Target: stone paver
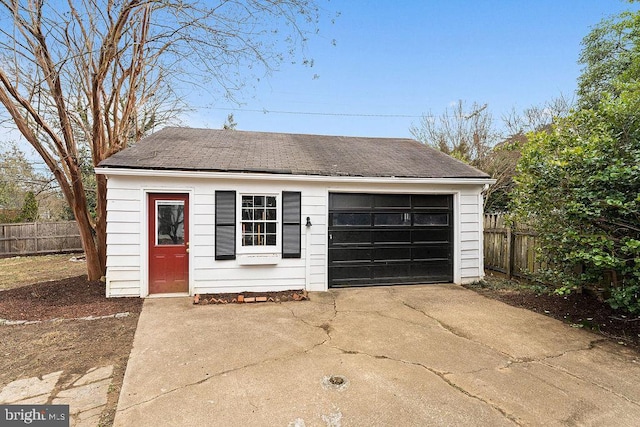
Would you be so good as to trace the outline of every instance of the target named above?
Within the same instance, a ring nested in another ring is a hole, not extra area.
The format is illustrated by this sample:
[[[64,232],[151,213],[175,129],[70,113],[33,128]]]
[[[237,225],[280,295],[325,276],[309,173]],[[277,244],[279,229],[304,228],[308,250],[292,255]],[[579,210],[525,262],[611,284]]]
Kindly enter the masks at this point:
[[[93,427],[98,426],[103,407],[99,407],[94,409],[83,412],[79,414],[75,417],[74,422],[75,422],[74,427]]]
[[[73,377],[74,381],[58,384],[64,371],[59,371],[45,375],[41,378],[33,377],[14,381],[6,385],[0,392],[0,404],[68,404],[71,418],[70,427],[94,427],[98,426],[101,414],[107,402],[109,387],[111,383],[113,372],[113,365],[108,366],[92,368],[83,375]]]
[[[54,404],[66,404],[70,405],[70,414],[73,415],[99,407],[107,404],[107,394],[111,379],[109,378],[100,381],[60,391],[52,402]]]
[[[87,371],[85,375],[81,377],[72,384],[75,386],[80,386],[91,383],[111,377],[113,373],[113,365],[103,367],[99,368],[93,368]]]
[[[17,380],[12,382],[3,388],[0,392],[0,403],[11,404],[19,401],[23,401],[29,399],[40,399],[40,396],[48,396],[53,390],[62,374],[62,370],[45,375],[41,378],[35,377]]]

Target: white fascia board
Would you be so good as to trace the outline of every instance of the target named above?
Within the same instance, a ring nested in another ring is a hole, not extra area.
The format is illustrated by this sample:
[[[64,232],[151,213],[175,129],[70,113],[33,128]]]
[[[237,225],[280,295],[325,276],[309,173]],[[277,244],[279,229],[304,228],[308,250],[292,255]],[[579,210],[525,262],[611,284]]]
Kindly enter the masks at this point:
[[[282,174],[256,173],[222,172],[142,169],[116,168],[106,168],[96,167],[94,173],[110,176],[153,177],[192,178],[224,179],[231,180],[255,180],[290,181],[348,183],[395,183],[418,184],[468,184],[475,185],[494,184],[497,180],[489,178],[417,178],[395,177],[369,177],[347,176],[304,175]]]

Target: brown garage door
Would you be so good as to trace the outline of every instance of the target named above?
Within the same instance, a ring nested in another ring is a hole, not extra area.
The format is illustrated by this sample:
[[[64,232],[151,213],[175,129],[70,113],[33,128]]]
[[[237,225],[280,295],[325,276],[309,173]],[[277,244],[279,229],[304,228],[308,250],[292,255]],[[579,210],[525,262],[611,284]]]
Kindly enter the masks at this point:
[[[329,287],[446,282],[453,282],[453,195],[330,193],[329,198]]]

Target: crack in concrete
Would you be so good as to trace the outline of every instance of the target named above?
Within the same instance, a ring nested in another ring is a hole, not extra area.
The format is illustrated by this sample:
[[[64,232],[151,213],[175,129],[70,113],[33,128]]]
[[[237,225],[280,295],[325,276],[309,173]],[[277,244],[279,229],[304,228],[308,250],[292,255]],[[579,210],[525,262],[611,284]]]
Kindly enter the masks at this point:
[[[435,369],[420,363],[406,360],[392,358],[385,355],[372,355],[365,352],[354,350],[349,350],[336,346],[329,346],[343,353],[343,354],[362,355],[377,359],[382,359],[409,365],[420,367],[437,376],[446,384],[461,393],[473,399],[475,399],[489,406],[498,412],[509,421],[518,426],[522,425],[515,417],[507,412],[502,408],[478,396],[472,394],[454,383],[446,377],[451,372],[441,372]],[[330,330],[324,326],[332,322],[337,316],[338,312],[336,298],[335,294],[332,293],[334,312],[332,318],[327,322],[319,326],[314,325],[296,316],[292,309],[292,316],[310,326],[318,327],[324,330],[328,337],[328,339],[308,350],[311,351],[317,347],[322,345],[331,340]],[[385,315],[379,311],[374,311],[344,310],[340,313],[357,312],[364,312],[373,313],[385,318],[391,319],[421,327],[427,327],[426,325],[406,320]],[[404,305],[413,310],[417,311],[426,317],[434,321],[441,327],[456,336],[461,336],[455,333],[438,320],[428,315],[423,311],[409,305],[404,302],[394,298],[390,291],[389,293],[393,300],[401,302]],[[475,341],[463,336],[463,338],[475,343]],[[488,369],[486,368],[479,371]]]
[[[435,317],[428,314],[423,310],[417,307],[415,307],[404,301],[394,297],[391,293],[391,297],[396,301],[400,303],[410,309],[414,310],[428,318],[434,321],[442,328],[446,331],[457,337],[474,343],[482,346],[489,349],[494,352],[510,360],[516,359],[513,356],[499,349],[493,347],[483,342],[475,340],[469,336],[457,330],[453,327],[443,322]]]
[[[515,358],[511,355],[488,345],[485,343],[477,341],[461,333],[451,326],[428,314],[422,310],[394,297],[393,293],[389,292],[392,298],[409,308],[416,311],[433,320],[444,329],[456,336],[484,346],[508,358],[506,365],[498,368],[498,370],[509,369],[516,365],[528,363],[538,363],[549,368],[560,371],[574,378],[584,381],[612,394],[637,406],[640,406],[640,402],[637,402],[622,394],[602,384],[593,381],[588,378],[584,378],[565,369],[547,362],[547,361],[559,358],[571,353],[585,351],[590,351],[594,349],[597,343],[608,341],[604,338],[592,339],[586,347],[571,349],[561,352],[557,354],[549,355],[539,358]],[[475,371],[467,372],[468,374],[472,374],[493,369],[495,368],[482,368]],[[432,371],[437,375],[437,371]]]
[[[574,378],[584,381],[612,394],[637,406],[640,406],[640,402],[637,402],[622,394],[604,385],[575,374],[561,367],[546,362],[575,352],[590,351],[594,349],[597,343],[607,341],[605,338],[592,339],[586,347],[566,350],[557,354],[549,355],[539,358],[515,358],[509,354],[484,343],[475,340],[427,313],[423,310],[395,297],[392,291],[389,292],[390,297],[407,307],[420,313],[426,317],[434,321],[445,330],[458,337],[481,345],[509,359],[504,366],[497,368],[498,370],[509,369],[516,365],[528,363],[538,363],[549,368],[560,371]],[[416,364],[421,366],[439,376],[445,381],[451,382],[443,376],[447,373],[441,374],[437,371],[416,362]],[[472,374],[494,369],[496,368],[483,368],[465,373]],[[475,397],[452,383],[450,384],[469,396]],[[387,316],[377,313],[382,316],[412,323],[408,321]],[[492,405],[494,407],[502,412],[500,407]],[[517,423],[517,421],[509,417],[505,414],[508,418]]]
[[[335,345],[331,347],[346,354],[359,354],[378,359],[384,359],[406,364],[420,367],[437,376],[446,384],[461,393],[469,397],[477,400],[491,407],[512,423],[518,426],[522,425],[514,415],[510,414],[502,408],[478,396],[474,395],[451,381],[445,376],[452,373],[446,372],[442,372],[421,363],[392,358],[385,355],[372,355],[365,352],[344,349]],[[452,328],[425,312],[395,297],[391,289],[386,292],[392,300],[399,302],[408,308],[418,312],[427,318],[433,321],[442,328],[455,336],[484,346],[511,360],[512,356],[484,344],[471,339],[458,333]],[[373,311],[382,317],[392,319],[422,327],[427,327],[418,323],[385,315],[378,311]],[[335,295],[334,298],[334,307],[335,315],[337,315],[337,307],[335,303]],[[485,368],[478,371],[484,370],[489,368]]]
[[[284,361],[298,356],[302,354],[307,354],[317,348],[325,344],[331,340],[330,327],[326,322],[321,325],[315,325],[297,316],[293,310],[289,308],[293,318],[301,322],[310,327],[323,329],[327,336],[327,338],[318,343],[290,354],[283,356],[265,359],[223,371],[210,375],[203,379],[176,387],[161,393],[148,399],[123,408],[118,408],[116,412],[123,412],[133,408],[138,407],[180,390],[190,387],[202,384],[214,378],[218,378],[227,374],[253,367],[265,363],[280,361]],[[333,315],[328,322],[333,321],[337,315],[335,295],[332,295],[333,303]]]
[[[509,365],[510,364],[520,364],[538,362],[542,362],[546,360],[557,358],[561,357],[570,353],[584,351],[589,351],[593,349],[595,343],[603,341],[602,339],[597,339],[589,342],[587,346],[578,348],[564,350],[556,354],[552,354],[543,356],[538,358],[533,357],[511,358]]]
[[[221,377],[227,374],[236,372],[266,363],[281,361],[285,361],[311,351],[315,348],[324,344],[328,340],[325,340],[320,343],[315,344],[309,348],[302,349],[293,353],[283,356],[264,359],[215,373],[197,381],[185,384],[160,393],[148,399],[138,402],[126,407],[117,409],[117,412],[124,412],[136,407],[141,406],[178,391],[205,383],[215,378]]]
[[[291,353],[275,357],[268,358],[226,370],[210,375],[205,378],[167,390],[153,397],[118,410],[122,412],[141,406],[177,391],[202,384],[212,379],[267,363],[286,361],[314,351],[318,347],[326,345],[332,341],[332,324],[339,314],[352,313],[364,313],[375,314],[385,318],[424,328],[430,327],[430,325],[387,315],[383,311],[365,310],[350,310],[338,309],[337,293],[329,291],[331,302],[323,302],[327,310],[321,310],[320,320],[314,322],[296,314],[293,308],[287,307],[291,313],[292,318],[312,328],[321,328],[326,335],[325,339]],[[566,350],[556,354],[547,355],[540,357],[528,357],[516,358],[507,353],[476,339],[431,315],[425,311],[404,301],[394,293],[392,288],[386,292],[392,300],[420,314],[454,336],[484,347],[507,359],[506,363],[495,367],[483,368],[471,371],[464,371],[466,375],[492,370],[499,371],[523,364],[538,364],[566,374],[574,378],[584,381],[635,405],[640,407],[639,403],[611,389],[604,385],[572,373],[562,367],[551,364],[553,360],[574,352],[587,351],[593,350],[599,342],[607,342],[603,338],[591,340],[586,347]],[[441,371],[419,362],[391,357],[383,354],[377,355],[357,350],[352,350],[329,344],[327,347],[337,350],[346,355],[360,355],[376,359],[380,359],[402,364],[421,368],[436,376],[452,389],[493,409],[508,421],[517,426],[524,425],[517,415],[509,412],[489,399],[485,399],[481,394],[474,394],[453,381],[448,377],[456,374],[452,372]],[[324,317],[332,306],[333,312],[330,316]],[[255,408],[253,403],[249,402],[251,406]]]
[[[331,318],[324,322],[319,325],[312,323],[296,315],[293,308],[289,308],[290,311],[294,319],[300,321],[306,325],[314,328],[318,328],[322,329],[328,338],[318,345],[312,347],[307,351],[311,351],[317,347],[324,344],[332,339],[331,334],[332,328],[330,324],[336,318],[338,313],[336,303],[336,296],[334,293],[330,293],[332,299],[333,313]]]
[[[503,352],[501,352],[491,347],[467,337],[461,337],[462,338],[474,343],[483,345],[488,348],[498,353],[499,355],[508,359],[503,366],[500,366],[499,369],[507,368],[515,363],[523,363],[526,359],[515,359],[511,356]],[[389,316],[379,311],[368,312],[374,314],[375,314],[381,317],[398,321],[424,328],[428,328],[428,326],[420,323],[407,320],[403,319],[397,317]],[[477,373],[494,369],[496,368],[479,368],[479,369],[468,371],[464,371],[464,373],[471,374]],[[442,325],[435,319],[429,316],[425,315],[425,317],[435,321],[438,325],[442,327]],[[460,335],[455,334],[446,328],[443,327],[446,331],[455,335],[459,337]],[[421,310],[416,310],[423,314]],[[533,362],[533,359],[529,360]]]
[[[590,351],[594,349],[597,343],[608,341],[603,338],[594,339],[585,347],[566,350],[557,354],[548,355],[538,358],[529,357],[521,358],[515,358],[511,355],[486,344],[472,339],[466,335],[461,333],[451,326],[428,314],[424,311],[401,300],[394,298],[397,301],[401,303],[405,306],[422,314],[426,317],[433,320],[444,329],[456,336],[484,346],[509,359],[504,366],[498,368],[498,370],[509,369],[516,365],[528,363],[537,363],[562,372],[574,378],[584,381],[612,394],[637,406],[640,406],[640,402],[637,402],[622,394],[604,385],[575,374],[561,367],[547,362],[547,361],[559,358],[571,353],[585,351]],[[490,370],[495,368],[482,368],[475,371],[467,372],[468,374],[472,374]],[[432,372],[438,376],[437,370]],[[393,293],[389,293],[393,298]]]
[[[512,364],[517,364],[535,362],[539,362],[547,359],[560,357],[572,352],[592,350],[595,346],[596,343],[606,341],[606,339],[598,338],[600,339],[591,340],[587,346],[579,348],[566,350],[557,354],[547,355],[540,358],[527,357],[519,358],[487,344],[483,342],[476,340],[469,336],[459,331],[455,328],[428,314],[422,309],[415,307],[404,301],[397,298],[393,298],[405,306],[422,314],[426,317],[434,321],[445,330],[458,337],[483,346],[491,350],[508,359],[507,363],[502,369],[509,368]],[[480,372],[488,368],[484,368],[473,372]]]
[[[573,378],[583,381],[592,385],[604,391],[612,394],[636,406],[640,407],[640,402],[633,400],[627,396],[616,391],[600,383],[573,373],[566,369],[560,366],[554,365],[546,362],[547,359],[552,359],[556,357],[550,357],[535,362],[542,365],[561,372]],[[590,351],[591,349],[585,350]],[[581,351],[586,351],[584,350],[578,350]]]
[[[389,319],[424,328],[430,327],[430,325],[387,315],[384,311],[362,310],[338,310],[337,293],[329,292],[332,302],[322,303],[328,307],[332,305],[333,313],[324,320],[325,310],[322,310],[321,320],[313,322],[297,315],[293,308],[288,307],[293,319],[299,321],[312,328],[321,328],[326,335],[325,339],[294,352],[276,357],[268,358],[216,373],[194,382],[173,388],[148,399],[117,410],[122,413],[144,405],[172,393],[205,383],[212,379],[267,363],[286,361],[310,352],[332,341],[332,322],[336,319],[338,314],[351,313],[370,313]],[[603,338],[591,340],[586,347],[566,350],[559,353],[540,357],[528,357],[516,358],[509,354],[473,338],[429,314],[425,311],[406,302],[394,294],[392,289],[386,292],[392,300],[420,314],[454,336],[482,346],[507,359],[506,363],[502,366],[483,368],[471,371],[464,371],[466,375],[492,370],[501,371],[524,363],[538,364],[564,373],[572,377],[591,384],[636,406],[640,406],[639,403],[601,384],[575,374],[562,367],[551,364],[553,360],[574,352],[587,351],[593,350],[599,342],[607,342]],[[523,422],[515,415],[480,394],[474,394],[456,383],[448,377],[456,373],[441,371],[419,362],[391,357],[383,354],[376,355],[361,351],[342,348],[335,345],[328,345],[328,347],[339,351],[346,355],[360,355],[376,359],[381,359],[421,368],[436,376],[448,386],[456,391],[493,409],[509,422],[517,426],[522,426]],[[249,402],[252,407],[256,407],[253,403]]]
[[[376,359],[382,359],[407,365],[420,367],[435,375],[451,388],[473,399],[477,400],[499,412],[507,420],[518,426],[522,426],[525,425],[518,421],[516,417],[497,405],[478,396],[473,394],[449,380],[446,376],[453,374],[449,372],[442,372],[418,362],[398,359],[384,355],[373,355],[365,352],[352,350],[348,350],[335,346],[331,347],[340,351],[344,354],[355,355],[361,355]]]

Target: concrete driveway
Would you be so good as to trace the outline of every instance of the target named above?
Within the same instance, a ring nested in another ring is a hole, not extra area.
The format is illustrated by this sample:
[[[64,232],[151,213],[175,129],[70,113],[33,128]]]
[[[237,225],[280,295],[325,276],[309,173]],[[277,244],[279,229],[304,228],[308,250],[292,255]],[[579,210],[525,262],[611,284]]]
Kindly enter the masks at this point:
[[[115,426],[292,426],[577,425],[637,426],[640,419],[640,359],[639,354],[544,316],[497,302],[455,285],[432,285],[347,289],[311,294],[311,301],[304,302],[193,306],[188,298],[147,299],[141,314],[118,405]]]

